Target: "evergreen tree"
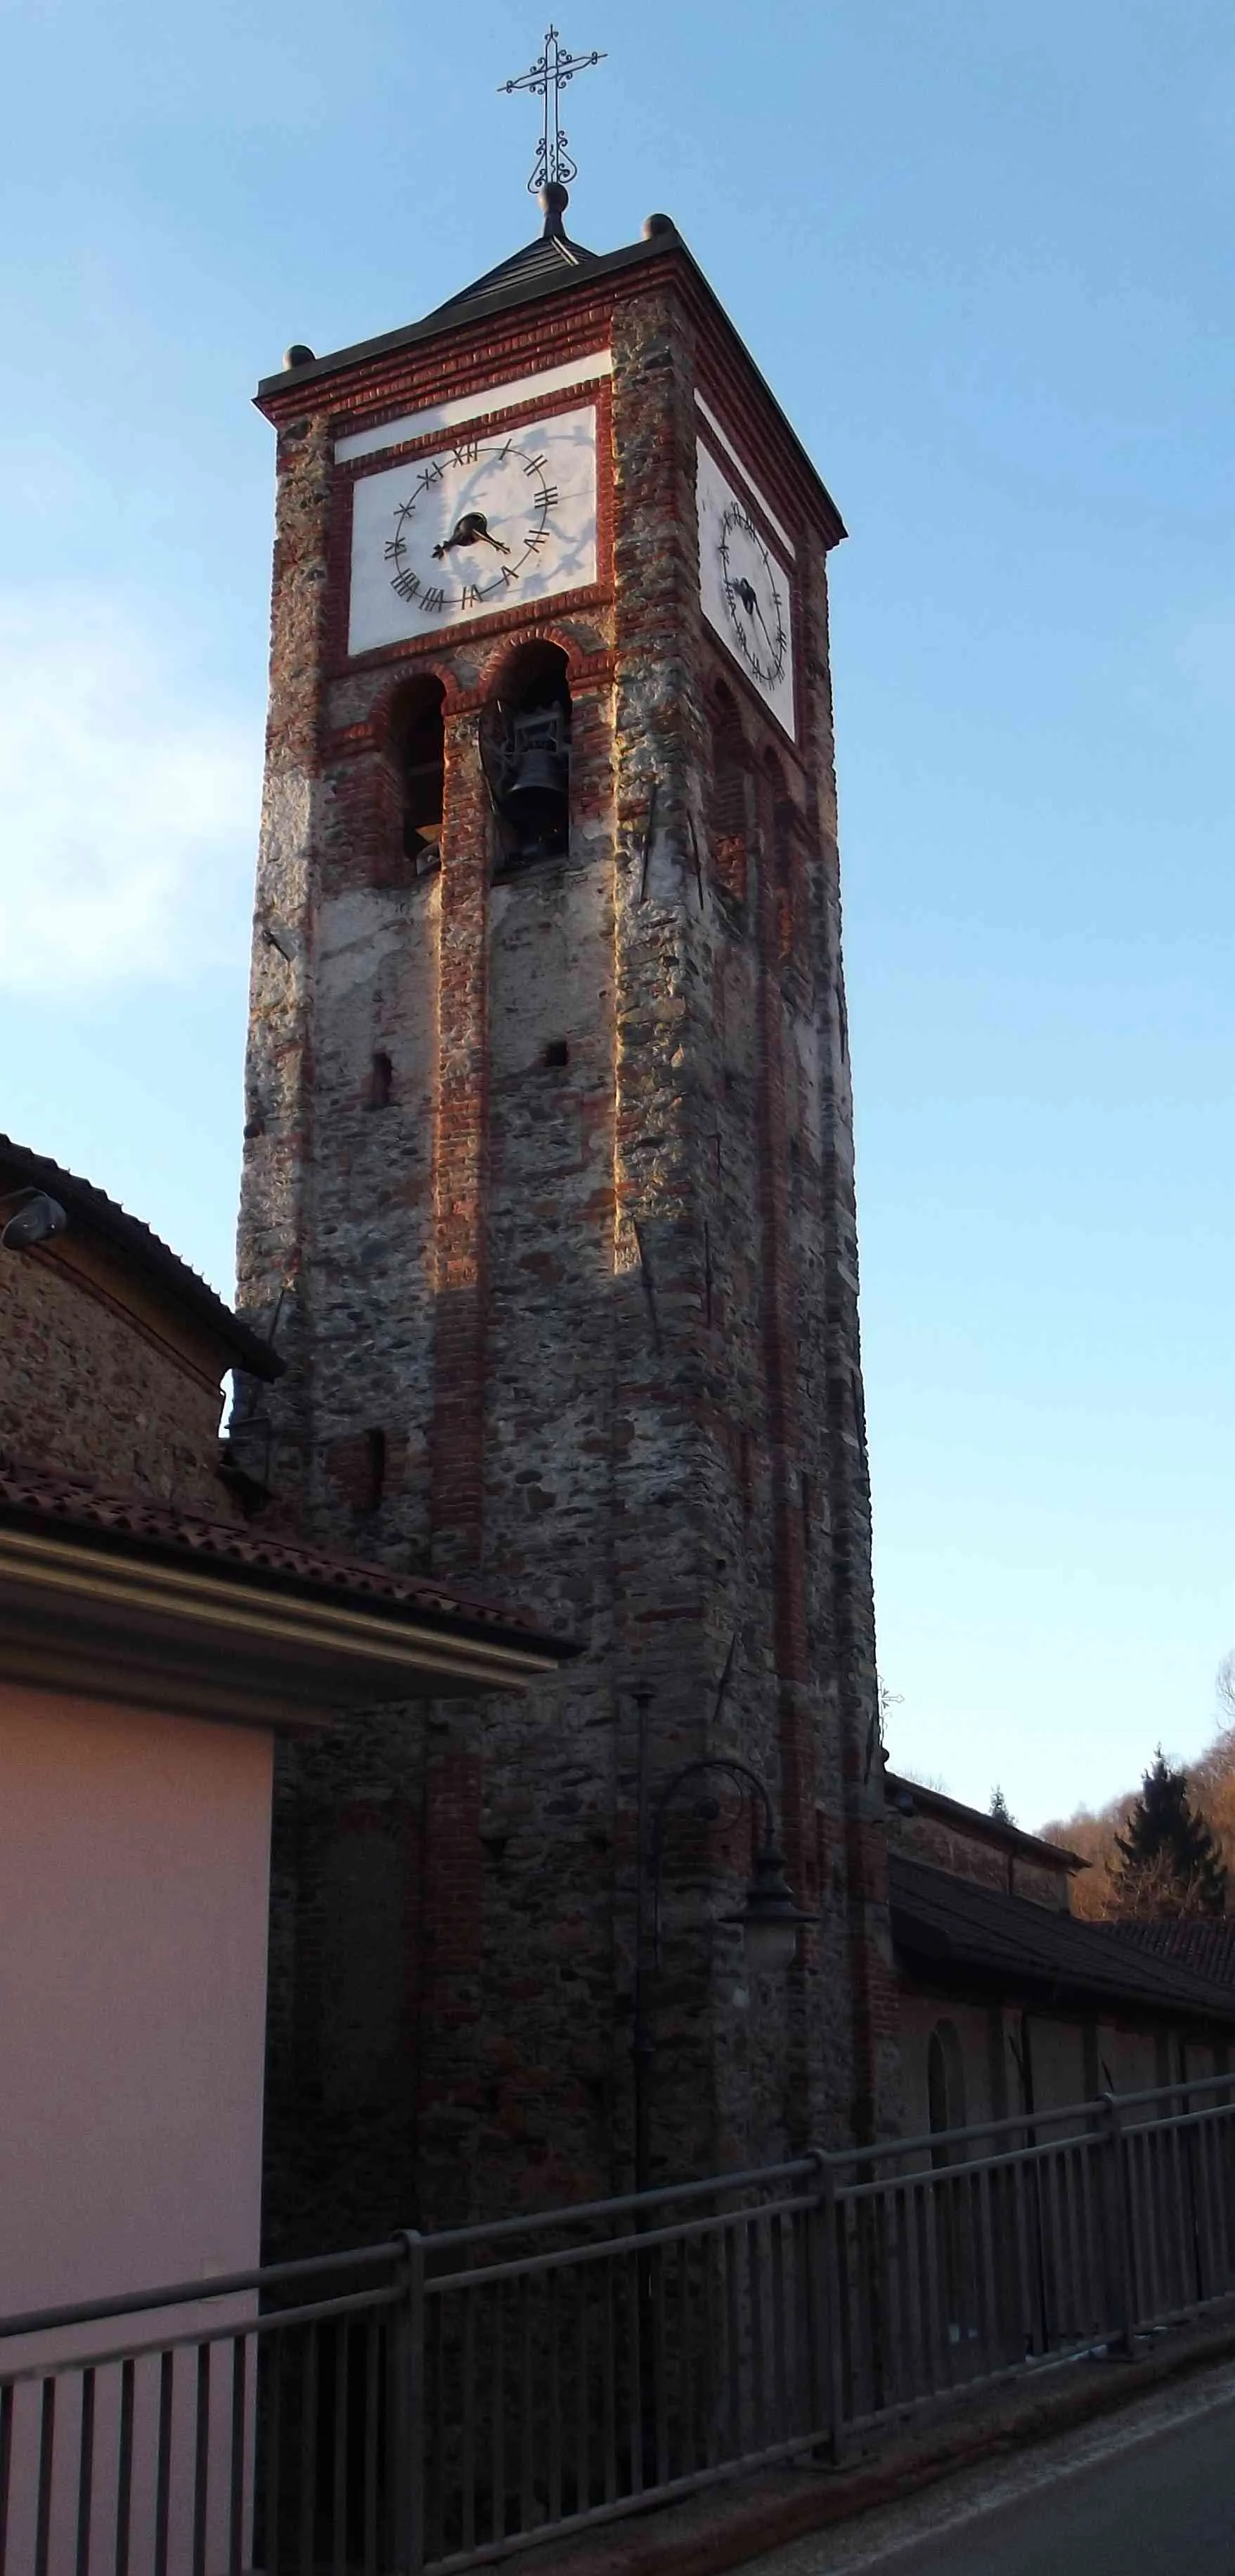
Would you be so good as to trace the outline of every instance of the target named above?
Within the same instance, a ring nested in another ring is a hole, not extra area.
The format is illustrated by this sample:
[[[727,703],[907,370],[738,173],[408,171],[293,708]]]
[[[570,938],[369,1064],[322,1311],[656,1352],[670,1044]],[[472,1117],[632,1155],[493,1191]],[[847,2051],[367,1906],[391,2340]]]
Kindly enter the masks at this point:
[[[1187,1798],[1187,1773],[1170,1769],[1159,1747],[1152,1766],[1144,1776],[1141,1793],[1129,1817],[1125,1831],[1114,1836],[1119,1861],[1112,1865],[1113,1914],[1169,1920],[1184,1915],[1224,1913],[1226,1897],[1226,1873],[1218,1844]]]
[[[1014,1825],[1015,1821],[1001,1786],[996,1785],[991,1794],[989,1813],[993,1819],[1006,1825]]]

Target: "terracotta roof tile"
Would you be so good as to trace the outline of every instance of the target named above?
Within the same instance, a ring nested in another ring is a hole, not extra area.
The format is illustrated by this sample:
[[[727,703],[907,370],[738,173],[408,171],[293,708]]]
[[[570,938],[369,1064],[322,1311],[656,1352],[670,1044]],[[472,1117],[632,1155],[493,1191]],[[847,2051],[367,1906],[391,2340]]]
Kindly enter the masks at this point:
[[[33,1520],[107,1539],[130,1540],[165,1555],[211,1560],[220,1568],[301,1592],[328,1592],[358,1603],[515,1632],[566,1658],[580,1651],[572,1642],[547,1634],[527,1613],[489,1604],[470,1594],[278,1536],[260,1534],[250,1525],[225,1524],[143,1495],[113,1493],[86,1477],[28,1465],[0,1455],[0,1520]]]

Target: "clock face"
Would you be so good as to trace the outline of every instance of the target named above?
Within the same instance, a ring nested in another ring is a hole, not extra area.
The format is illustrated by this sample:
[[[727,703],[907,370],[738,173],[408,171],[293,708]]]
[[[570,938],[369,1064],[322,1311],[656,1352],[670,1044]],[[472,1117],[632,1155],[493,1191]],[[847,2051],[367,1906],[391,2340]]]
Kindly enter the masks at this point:
[[[354,654],[589,584],[596,579],[596,489],[594,412],[590,408],[503,432],[458,433],[433,453],[358,480],[354,491],[349,649]]]
[[[751,683],[791,736],[795,729],[792,657],[792,580],[758,521],[754,504],[733,489],[702,442],[698,452],[698,495],[701,597],[705,615]]]

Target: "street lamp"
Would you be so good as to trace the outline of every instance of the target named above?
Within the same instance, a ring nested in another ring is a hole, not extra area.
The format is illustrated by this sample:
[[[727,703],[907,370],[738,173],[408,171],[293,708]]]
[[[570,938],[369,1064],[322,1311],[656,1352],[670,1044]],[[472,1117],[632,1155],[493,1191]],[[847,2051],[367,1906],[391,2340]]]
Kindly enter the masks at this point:
[[[647,2189],[650,2166],[650,2068],[654,2052],[647,1998],[647,1968],[659,1971],[662,1963],[661,1926],[665,1822],[671,1803],[687,1783],[718,1772],[734,1782],[755,1809],[762,1827],[750,1877],[740,1908],[718,1920],[741,1928],[748,1971],[756,1976],[786,1969],[795,1956],[799,1931],[819,1919],[798,1907],[786,1880],[784,1859],[777,1842],[773,1804],[765,1782],[749,1765],[731,1756],[701,1757],[682,1766],[661,1784],[650,1801],[648,1773],[650,1689],[634,1694],[639,1713],[638,1917],[633,2004],[635,2167],[636,2191]],[[650,1893],[650,1940],[646,1929]]]

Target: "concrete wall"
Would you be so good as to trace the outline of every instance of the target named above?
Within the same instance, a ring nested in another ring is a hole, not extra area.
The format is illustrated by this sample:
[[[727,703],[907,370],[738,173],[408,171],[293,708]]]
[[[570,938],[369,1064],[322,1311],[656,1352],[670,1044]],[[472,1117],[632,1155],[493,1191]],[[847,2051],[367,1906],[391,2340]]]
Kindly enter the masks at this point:
[[[5,2115],[0,2123],[0,2313],[247,2267],[258,2255],[271,1759],[268,1735],[0,1686],[0,2047]]]
[[[906,1988],[900,1996],[906,2132],[915,2135],[929,2128],[928,2055],[932,2031],[954,2032],[960,2058],[966,2122],[1015,2116],[1026,2105],[1025,2071],[1028,2064],[1034,2109],[1042,2112],[1091,2099],[1109,2089],[1121,2094],[1148,2090],[1175,2080],[1225,2072],[1229,2060],[1220,2043],[1189,2037],[1182,2027],[1146,2014],[1115,2019],[1094,2014],[1022,2010],[1014,2004],[968,2002]]]

